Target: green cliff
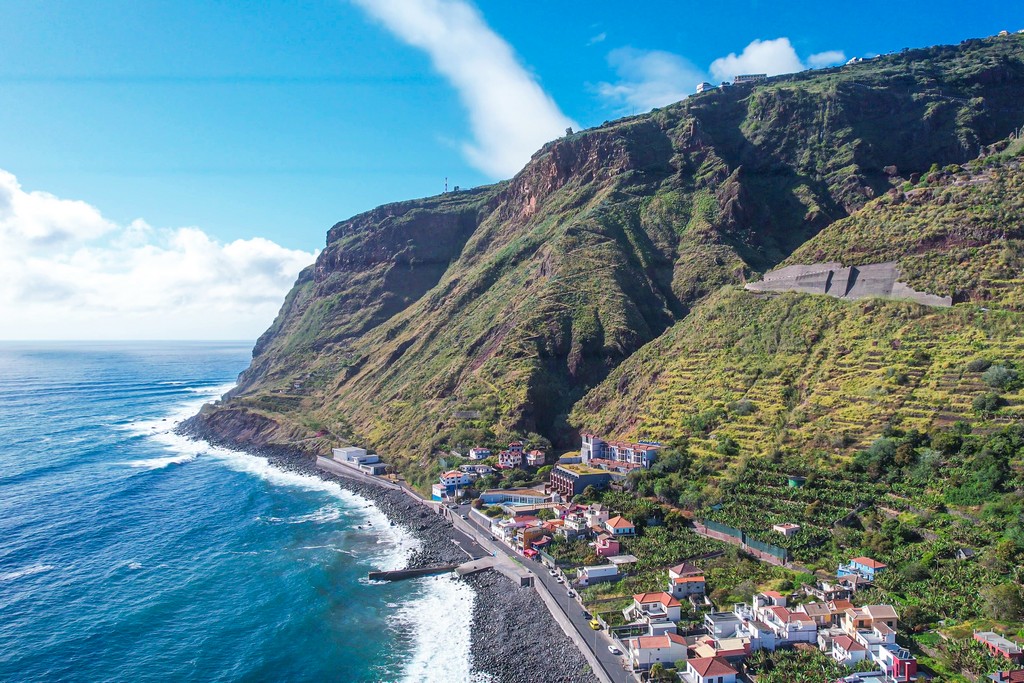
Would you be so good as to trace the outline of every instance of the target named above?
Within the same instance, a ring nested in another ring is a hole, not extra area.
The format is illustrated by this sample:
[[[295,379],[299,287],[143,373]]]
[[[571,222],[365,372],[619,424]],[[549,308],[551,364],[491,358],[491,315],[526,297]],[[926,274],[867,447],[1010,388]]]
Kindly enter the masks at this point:
[[[226,400],[194,421],[207,434],[245,445],[296,445],[321,451],[344,440],[375,447],[415,480],[423,480],[438,451],[524,436],[572,449],[579,426],[669,438],[696,412],[723,410],[737,440],[752,451],[820,442],[824,433],[844,433],[842,449],[870,438],[887,419],[953,420],[969,399],[971,378],[952,377],[936,348],[983,338],[1009,356],[1021,352],[1011,339],[1019,300],[1016,234],[999,233],[984,216],[985,205],[1019,199],[1017,172],[1006,162],[964,171],[985,147],[1006,139],[1022,122],[1024,39],[1016,35],[889,55],[847,67],[774,78],[754,87],[732,87],[705,93],[648,114],[608,123],[547,144],[514,179],[491,186],[381,207],[333,226],[317,262],[301,274],[278,317],[256,346],[252,365]],[[863,261],[895,259],[921,289],[951,292],[958,300],[1000,307],[984,315],[968,303],[943,312],[892,302],[848,303],[794,295],[759,297],[735,287],[785,262],[806,258]],[[861,363],[884,374],[896,362],[899,382],[882,377],[850,387],[841,377]],[[727,405],[750,395],[758,410],[734,421]],[[984,252],[969,272],[954,266],[972,249]],[[886,404],[887,414],[865,409],[873,400]],[[750,347],[740,364],[735,349]]]

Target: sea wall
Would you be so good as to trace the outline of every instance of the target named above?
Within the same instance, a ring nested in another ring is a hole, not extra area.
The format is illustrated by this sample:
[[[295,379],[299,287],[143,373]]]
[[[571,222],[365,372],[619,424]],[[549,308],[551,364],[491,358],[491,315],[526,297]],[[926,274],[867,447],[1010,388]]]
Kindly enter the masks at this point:
[[[778,292],[791,291],[812,294],[823,294],[839,298],[852,300],[869,297],[878,297],[910,300],[924,305],[948,307],[952,305],[952,297],[944,297],[917,291],[900,281],[900,272],[896,262],[883,263],[846,267],[839,263],[829,263],[787,266],[766,274],[763,280],[746,284],[746,290],[762,292]]]

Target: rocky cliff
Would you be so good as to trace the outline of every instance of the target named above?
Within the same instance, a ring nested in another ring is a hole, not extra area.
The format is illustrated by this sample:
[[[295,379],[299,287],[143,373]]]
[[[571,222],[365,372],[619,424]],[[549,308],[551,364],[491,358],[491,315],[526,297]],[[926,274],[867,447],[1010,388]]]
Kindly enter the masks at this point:
[[[619,120],[548,143],[512,180],[484,188],[384,206],[335,225],[317,262],[302,273],[270,329],[257,341],[252,364],[228,399],[197,417],[192,426],[220,438],[256,445],[300,443],[313,451],[348,439],[377,448],[414,475],[432,465],[437,451],[521,435],[567,447],[575,444],[574,430],[600,393],[578,401],[642,348],[676,328],[723,286],[742,283],[780,264],[822,231],[938,167],[965,163],[1019,126],[1024,92],[1024,45],[1019,35],[891,55],[847,67],[776,78],[760,85],[715,90],[645,115]]]

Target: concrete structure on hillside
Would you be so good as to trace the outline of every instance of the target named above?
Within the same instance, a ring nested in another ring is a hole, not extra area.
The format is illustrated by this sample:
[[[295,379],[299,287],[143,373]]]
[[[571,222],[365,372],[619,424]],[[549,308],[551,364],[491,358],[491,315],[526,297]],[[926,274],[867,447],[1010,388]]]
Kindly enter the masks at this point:
[[[581,493],[588,486],[593,486],[598,489],[604,489],[612,479],[610,473],[584,464],[568,465],[558,464],[550,474],[550,487],[552,491],[560,495],[567,500]]]
[[[952,306],[952,297],[940,296],[917,291],[900,281],[900,272],[896,262],[891,262],[848,267],[833,263],[787,266],[766,274],[763,280],[746,284],[746,290],[761,292],[773,292],[792,291],[813,294],[824,294],[839,298],[852,300],[868,297],[878,297],[910,300],[924,305],[946,307]]]
[[[734,77],[733,84],[736,85],[744,85],[753,84],[767,80],[767,74],[742,74]]]
[[[606,441],[600,437],[589,433],[581,433],[582,440],[581,451],[582,462],[587,465],[624,474],[634,469],[641,468],[649,468],[654,462],[661,447],[660,443],[643,441],[635,442]]]
[[[366,474],[377,476],[385,473],[387,465],[381,461],[378,455],[372,453],[368,453],[366,449],[358,447],[342,447],[332,449],[331,459],[339,463]]]
[[[533,505],[550,502],[552,497],[543,491],[535,489],[519,488],[511,489],[490,489],[483,492],[479,497],[484,504],[491,505],[511,504],[520,505]]]
[[[717,87],[712,84],[707,82],[702,82],[696,86],[696,93],[701,93],[706,92],[712,90]]]

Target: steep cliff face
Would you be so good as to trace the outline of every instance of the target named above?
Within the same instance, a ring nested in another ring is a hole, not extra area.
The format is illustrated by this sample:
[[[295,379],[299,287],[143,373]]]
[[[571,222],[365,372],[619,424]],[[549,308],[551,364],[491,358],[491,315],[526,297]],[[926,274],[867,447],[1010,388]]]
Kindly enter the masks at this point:
[[[754,88],[738,87],[704,94],[646,115],[620,120],[549,143],[510,181],[485,188],[385,206],[335,225],[316,264],[303,272],[274,323],[257,344],[252,365],[228,400],[199,419],[216,432],[225,412],[250,413],[279,426],[246,431],[252,443],[295,442],[316,449],[345,438],[374,446],[404,464],[429,462],[435,450],[533,432],[565,446],[574,442],[567,416],[573,404],[627,358],[680,321],[710,293],[777,265],[816,233],[933,164],[961,163],[977,155],[976,145],[1002,139],[1020,122],[1008,103],[1021,101],[1024,90],[1021,42],[1016,38],[888,57],[852,67],[775,79]]]

